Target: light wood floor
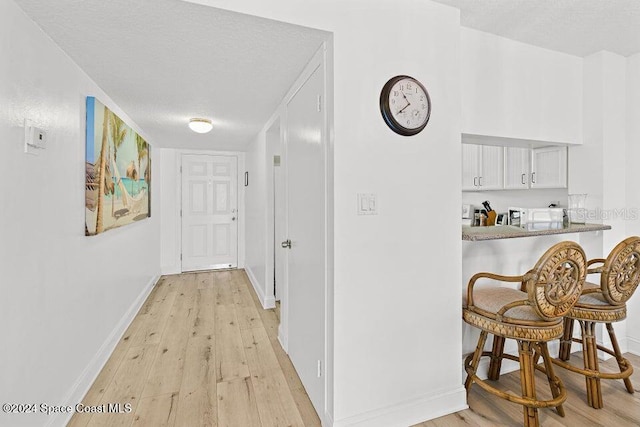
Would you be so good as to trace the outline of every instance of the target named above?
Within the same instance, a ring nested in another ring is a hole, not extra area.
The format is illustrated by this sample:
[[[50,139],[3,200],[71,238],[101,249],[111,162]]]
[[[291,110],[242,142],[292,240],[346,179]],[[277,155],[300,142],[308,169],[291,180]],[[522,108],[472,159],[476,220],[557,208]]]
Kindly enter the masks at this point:
[[[131,403],[133,411],[127,414],[75,414],[68,426],[183,426],[188,427],[215,426],[250,427],[257,426],[320,426],[320,422],[289,359],[276,340],[278,321],[276,311],[262,309],[244,272],[240,270],[196,273],[163,277],[153,291],[115,349],[111,357],[83,400],[84,405],[98,405],[104,403]],[[578,375],[556,368],[568,391],[568,399],[565,404],[566,418],[560,418],[554,410],[539,410],[541,426],[640,426],[640,393],[628,395],[621,381],[602,381],[605,409],[597,410],[587,407],[583,379]],[[469,394],[469,409],[417,425],[423,427],[476,426],[485,427],[522,425],[522,407],[490,395],[474,385]],[[514,372],[502,377],[497,384],[504,389],[519,393],[519,372]],[[539,396],[550,398],[546,378],[536,372]],[[628,355],[636,370],[632,380],[637,389],[640,385],[640,357]],[[611,359],[603,365],[614,368],[616,363]],[[573,362],[581,365],[581,359],[574,355]]]
[[[542,427],[556,427],[560,426],[575,427],[599,426],[610,427],[636,427],[640,425],[640,357],[629,354],[625,354],[634,366],[635,371],[631,378],[637,393],[632,395],[627,392],[622,381],[602,380],[604,408],[599,410],[591,408],[586,404],[585,380],[581,376],[556,367],[556,373],[561,379],[567,389],[568,397],[564,405],[566,415],[563,419],[552,409],[539,409],[539,419]],[[422,427],[461,427],[476,426],[480,427],[515,426],[523,426],[522,406],[505,401],[482,390],[478,385],[474,383],[468,396],[469,409],[416,425]],[[520,383],[519,370],[502,376],[499,381],[492,383],[504,390],[509,390],[516,394],[520,394]],[[536,370],[536,383],[539,398],[551,399],[546,377]],[[606,368],[613,372],[617,370],[617,364],[613,358],[605,362],[601,362],[601,368]],[[582,359],[575,353],[572,357],[572,363],[582,366]]]
[[[187,427],[214,426],[250,427],[255,426],[320,426],[320,422],[289,359],[276,340],[278,323],[275,310],[262,310],[243,270],[216,271],[162,277],[126,332],[83,401],[86,406],[107,403],[130,403],[133,410],[127,414],[75,414],[68,426],[183,426]]]

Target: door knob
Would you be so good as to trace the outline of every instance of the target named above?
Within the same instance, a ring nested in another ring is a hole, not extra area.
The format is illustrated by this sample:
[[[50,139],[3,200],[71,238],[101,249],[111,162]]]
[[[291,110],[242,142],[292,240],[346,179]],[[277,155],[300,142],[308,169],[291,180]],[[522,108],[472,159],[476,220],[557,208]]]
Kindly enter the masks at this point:
[[[236,220],[236,217],[232,217],[231,220],[234,221]]]
[[[291,239],[290,241],[289,239],[281,243],[282,248],[288,248],[290,249],[292,245],[291,244]]]

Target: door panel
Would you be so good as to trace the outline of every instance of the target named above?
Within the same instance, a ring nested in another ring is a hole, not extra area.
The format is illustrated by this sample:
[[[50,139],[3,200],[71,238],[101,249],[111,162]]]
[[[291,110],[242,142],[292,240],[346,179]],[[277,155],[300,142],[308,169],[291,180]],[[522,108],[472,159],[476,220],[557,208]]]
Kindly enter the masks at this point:
[[[285,160],[287,169],[287,233],[292,245],[287,254],[287,284],[286,308],[288,312],[288,353],[314,406],[319,414],[324,413],[324,375],[318,376],[319,363],[324,371],[325,347],[325,289],[326,285],[325,226],[326,205],[325,196],[325,147],[323,131],[323,113],[318,106],[318,96],[324,92],[324,70],[320,65],[287,105],[286,152]]]
[[[182,271],[190,271],[217,268],[237,267],[237,157],[226,156],[185,155],[182,159]]]

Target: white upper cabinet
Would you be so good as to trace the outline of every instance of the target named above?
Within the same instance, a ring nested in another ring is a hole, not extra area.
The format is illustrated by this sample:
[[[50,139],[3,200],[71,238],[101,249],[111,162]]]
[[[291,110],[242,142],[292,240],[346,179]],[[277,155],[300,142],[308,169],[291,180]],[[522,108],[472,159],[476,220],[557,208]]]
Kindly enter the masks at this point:
[[[525,189],[529,188],[530,172],[530,149],[526,148],[512,147],[505,147],[504,176],[504,189]]]
[[[480,148],[481,146],[473,144],[462,144],[462,190],[473,191],[478,190],[478,185],[480,154]]]
[[[498,190],[503,188],[504,181],[504,160],[503,147],[491,146],[486,146],[471,144],[462,144],[462,190],[467,191]]]
[[[545,147],[543,148],[536,148],[531,150],[532,155],[531,164],[531,188],[567,188],[567,147]]]
[[[503,147],[495,146],[481,146],[481,151],[480,174],[478,181],[481,190],[495,190],[504,188],[504,151]]]
[[[479,191],[509,189],[547,188],[567,188],[567,146],[554,146],[534,148],[495,146],[465,143],[462,146],[462,191]]]

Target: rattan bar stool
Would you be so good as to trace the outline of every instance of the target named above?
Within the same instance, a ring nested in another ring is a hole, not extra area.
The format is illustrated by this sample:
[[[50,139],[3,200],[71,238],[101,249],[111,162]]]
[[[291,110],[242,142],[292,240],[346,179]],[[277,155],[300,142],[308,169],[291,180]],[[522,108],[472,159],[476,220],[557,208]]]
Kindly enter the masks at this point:
[[[467,298],[463,305],[463,319],[469,324],[482,330],[475,351],[465,359],[465,368],[467,375],[465,386],[468,391],[474,382],[486,391],[499,397],[524,406],[524,426],[530,427],[539,426],[538,408],[555,407],[560,415],[564,416],[562,404],[566,399],[566,392],[561,380],[555,375],[546,342],[562,337],[563,330],[562,316],[571,309],[580,296],[584,283],[587,269],[584,251],[576,242],[560,242],[547,250],[532,269],[522,276],[505,276],[489,273],[478,273],[470,279],[467,290]],[[480,359],[484,356],[492,356],[489,379],[498,379],[502,358],[519,361],[522,396],[518,396],[498,389],[478,377],[476,373]],[[534,378],[534,369],[540,370],[547,375],[553,398],[550,400],[537,400]],[[512,287],[473,287],[479,278],[488,278],[496,281],[520,283],[519,290]],[[519,357],[503,353],[504,342],[506,338],[518,340]],[[488,334],[494,335],[494,351],[483,351]],[[543,366],[536,363],[541,355],[543,359]]]
[[[622,356],[612,323],[626,319],[626,302],[633,294],[640,282],[640,237],[634,236],[623,240],[614,248],[606,259],[595,259],[588,261],[587,265],[602,264],[600,267],[588,269],[588,273],[600,273],[600,285],[586,282],[582,295],[576,304],[565,316],[563,336],[561,340],[559,359],[552,361],[557,365],[581,374],[586,377],[587,401],[591,407],[598,409],[603,407],[600,379],[622,379],[628,392],[634,394],[634,389],[629,378],[634,371],[630,362]],[[598,349],[615,357],[620,370],[619,374],[600,372],[597,354]],[[570,357],[571,345],[574,341],[582,344],[584,363],[583,369],[567,363]],[[605,323],[613,349],[609,349],[597,344],[595,334],[596,323]],[[573,338],[573,327],[575,319],[579,321],[581,328],[581,339]]]

